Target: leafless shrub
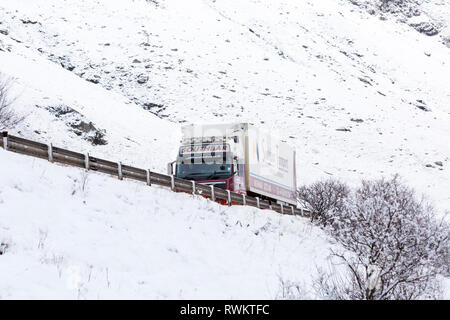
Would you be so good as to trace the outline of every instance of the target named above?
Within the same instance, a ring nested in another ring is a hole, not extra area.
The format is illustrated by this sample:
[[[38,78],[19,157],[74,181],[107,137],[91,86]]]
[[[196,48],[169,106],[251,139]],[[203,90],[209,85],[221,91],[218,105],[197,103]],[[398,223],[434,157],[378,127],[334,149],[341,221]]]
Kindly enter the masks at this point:
[[[58,272],[58,275],[60,279],[62,276],[63,268],[65,261],[65,260],[64,256],[58,254],[52,253],[50,254],[46,254],[41,257],[40,261],[42,264],[46,264],[55,265]]]
[[[355,281],[354,271],[349,268],[343,271],[338,271],[335,267],[326,272],[323,270],[318,270],[318,276],[313,281],[313,288],[318,298],[326,300],[365,300],[369,299],[364,294],[363,290],[360,289],[358,281]],[[420,299],[441,299],[443,290],[440,282],[434,277],[433,279],[426,281],[417,284],[417,288],[422,289]],[[404,300],[412,298],[407,295],[411,292],[403,291],[399,291],[399,294],[390,298],[384,298],[385,300],[390,299]],[[368,288],[365,290],[370,290],[370,285],[378,285],[376,282],[377,278],[369,275],[368,284]],[[358,270],[362,278],[363,276],[364,270]]]
[[[89,177],[89,173],[87,171],[83,171],[81,175],[80,184],[80,188],[82,192],[85,192],[87,188],[87,185]]]
[[[1,243],[0,241],[0,255],[3,255],[7,251],[9,247],[8,243],[2,241]]]
[[[15,99],[11,99],[8,94],[10,87],[11,79],[2,78],[0,73],[0,131],[14,128],[17,125],[25,119],[17,115],[12,108],[12,105]]]
[[[352,281],[352,275],[349,270],[344,271],[344,273],[338,272],[336,268],[332,268],[327,272],[322,269],[318,268],[318,275],[313,281],[313,287],[315,291],[317,296],[321,299],[328,300],[357,300],[361,298],[358,295],[359,290],[355,281]]]
[[[350,188],[346,184],[335,179],[328,179],[328,180],[316,182],[310,185],[300,187],[297,191],[297,198],[301,201],[305,201],[311,209],[311,221],[315,221],[323,225],[328,225],[331,221],[331,219],[335,212],[342,210],[344,206],[344,202],[350,192]]]
[[[279,276],[279,285],[280,283],[279,291],[276,296],[276,299],[285,300],[295,300],[304,299],[306,298],[306,294],[302,286],[298,282],[294,282],[290,280],[286,280]]]
[[[343,209],[333,217],[332,234],[347,252],[335,252],[331,254],[344,264],[349,273],[340,281],[326,279],[322,281],[323,286],[337,298],[348,299],[365,299],[372,300],[437,298],[439,294],[439,283],[436,278],[440,274],[448,275],[449,227],[443,220],[439,221],[435,218],[434,209],[422,199],[418,200],[413,190],[401,184],[398,175],[389,180],[363,181],[362,186],[349,196]],[[355,253],[350,256],[348,252]]]
[[[44,249],[46,240],[48,235],[48,231],[43,229],[39,229],[39,238],[37,248],[42,250]]]
[[[82,171],[79,180],[78,178],[74,178],[73,181],[73,185],[71,194],[72,196],[78,193],[79,191],[81,194],[85,194],[87,192],[89,179],[89,173],[86,169],[85,171]]]

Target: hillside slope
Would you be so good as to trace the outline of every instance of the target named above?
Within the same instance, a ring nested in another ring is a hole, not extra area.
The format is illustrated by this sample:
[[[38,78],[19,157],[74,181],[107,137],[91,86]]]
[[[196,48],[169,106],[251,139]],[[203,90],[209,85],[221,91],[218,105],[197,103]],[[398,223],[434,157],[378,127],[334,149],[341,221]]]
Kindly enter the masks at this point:
[[[410,185],[429,196],[441,210],[450,208],[450,172],[450,153],[446,139],[450,134],[450,93],[446,80],[449,73],[450,49],[442,43],[442,37],[424,35],[397,19],[382,19],[345,0],[303,1],[209,1],[205,0],[115,1],[52,0],[46,1],[17,0],[4,3],[0,8],[0,49],[0,70],[20,79],[28,77],[26,68],[20,75],[6,57],[19,56],[31,63],[35,56],[52,61],[55,68],[85,80],[87,85],[104,89],[103,97],[114,96],[105,103],[100,99],[90,101],[77,86],[71,88],[74,99],[66,103],[99,125],[109,118],[111,100],[120,100],[114,113],[124,130],[108,129],[105,133],[117,136],[113,141],[126,139],[128,132],[139,131],[135,139],[124,141],[124,147],[131,145],[139,146],[139,152],[122,154],[112,143],[100,147],[100,152],[120,155],[143,166],[157,164],[161,171],[174,156],[178,139],[166,140],[167,132],[178,134],[177,123],[248,121],[279,130],[282,137],[297,148],[298,185],[333,175],[355,185],[361,178],[371,178],[400,173]],[[152,118],[134,109],[140,109],[165,120],[168,130],[145,129],[145,121]],[[49,109],[43,93],[25,101],[29,110],[36,110],[35,104]],[[422,6],[431,14],[448,10],[449,4],[444,2],[434,5],[427,2]],[[53,114],[44,121],[29,120],[29,137],[50,119],[57,120]],[[142,124],[134,127],[134,120],[127,117],[129,112],[141,116]],[[73,138],[64,138],[63,143],[79,145],[79,138],[72,134]],[[21,80],[28,89],[43,84]],[[53,131],[46,129],[40,136],[53,139]],[[37,81],[46,71],[42,70],[34,76]],[[162,153],[152,158],[155,148]],[[90,109],[82,110],[85,103]]]
[[[317,267],[328,268],[330,240],[318,227],[314,227],[304,218],[279,215],[274,212],[236,206],[228,208],[199,197],[186,194],[173,194],[169,190],[130,181],[120,181],[107,175],[87,172],[81,169],[52,164],[42,160],[6,152],[0,149],[0,174],[2,181],[0,188],[0,243],[8,246],[0,257],[0,299],[78,299],[251,299],[271,299],[287,297],[289,286],[282,287],[280,280],[296,282],[301,286],[301,291],[291,291],[299,298],[316,298],[311,286]]]
[[[404,19],[398,12],[369,13],[373,0],[272,1],[268,0],[13,0],[0,3],[0,74],[11,78],[11,97],[16,97],[15,110],[27,119],[10,133],[164,173],[167,162],[174,160],[180,137],[180,126],[185,123],[249,121],[277,132],[297,149],[297,185],[332,176],[354,185],[362,178],[378,178],[399,172],[407,183],[427,195],[442,212],[450,207],[450,149],[447,141],[450,136],[450,91],[447,78],[450,73],[450,49],[446,44],[448,1],[421,1],[422,16]],[[301,283],[299,298],[317,298],[310,288],[317,267],[326,268],[331,240],[305,220],[250,208],[223,207],[206,200],[108,177],[0,151],[0,241],[9,246],[0,259],[0,285],[0,298],[230,298],[251,299],[280,297],[280,279]],[[439,26],[440,34],[431,36],[418,32],[411,24],[425,17]]]

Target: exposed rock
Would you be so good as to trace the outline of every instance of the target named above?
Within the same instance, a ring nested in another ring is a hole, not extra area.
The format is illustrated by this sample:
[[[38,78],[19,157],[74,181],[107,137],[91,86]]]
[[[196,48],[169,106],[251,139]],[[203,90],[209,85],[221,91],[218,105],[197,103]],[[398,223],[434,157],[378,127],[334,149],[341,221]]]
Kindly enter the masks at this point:
[[[80,122],[76,124],[71,124],[72,128],[77,129],[85,133],[88,133],[92,131],[96,131],[96,129],[92,122],[87,123],[83,121],[80,121]]]
[[[449,49],[450,47],[450,36],[446,36],[448,37],[443,37],[443,39],[442,43],[448,47]]]
[[[148,102],[146,103],[144,103],[143,106],[144,110],[154,111],[150,109],[156,109],[156,113],[158,113],[166,109],[167,107],[161,104],[154,103]]]
[[[442,167],[443,165],[442,161],[435,161],[434,164],[438,166]]]
[[[75,68],[76,67],[69,62],[64,61],[60,63],[63,68],[69,71],[73,71]]]
[[[87,79],[85,80],[95,84],[98,84],[99,82],[100,77],[96,75],[92,76],[94,77],[85,78]]]
[[[21,20],[23,24],[36,24],[37,22],[38,21],[33,21],[29,19],[19,19]]]
[[[72,114],[78,113],[73,109],[65,105],[58,105],[54,106],[49,106],[45,108],[52,113],[57,117],[59,118],[66,115],[70,114],[74,113]],[[41,107],[39,106],[37,105],[37,107]]]
[[[55,105],[45,106],[35,105],[39,108],[43,108],[47,110],[56,117],[63,121],[70,129],[74,133],[79,136],[88,141],[93,145],[103,145],[108,144],[105,138],[106,131],[101,129],[96,128],[92,122],[87,120],[84,116],[72,108],[68,106],[64,105]]]
[[[420,105],[416,105],[416,107],[426,112],[429,112],[430,110],[424,106]]]
[[[371,86],[373,86],[370,80],[360,77],[358,79],[362,82],[367,84]]]
[[[93,145],[106,145],[107,141],[104,139],[105,135],[105,130],[100,130],[96,128],[92,122],[79,121],[78,123],[73,123],[69,125],[74,129],[75,133],[80,136],[83,135],[85,140],[89,141]]]
[[[138,77],[137,82],[140,84],[145,84],[149,79],[149,77],[147,75],[141,74]]]
[[[7,243],[2,243],[4,242],[0,243],[0,255],[2,255],[7,251],[8,247],[9,247]]]
[[[433,36],[438,34],[439,32],[439,31],[436,26],[431,23],[427,22],[423,22],[419,23],[413,23],[409,25],[411,26],[421,33],[422,33],[428,36]]]
[[[337,128],[336,131],[349,132],[351,132],[351,130],[347,128],[343,128],[345,127],[341,128]]]
[[[107,143],[107,142],[104,138],[105,135],[104,132],[100,131],[96,131],[94,135],[95,136],[89,136],[88,135],[87,140],[91,142],[92,145],[106,145]]]
[[[426,111],[424,112],[429,112],[431,111],[427,106],[425,102],[421,99],[417,99],[416,102],[417,103],[414,103],[415,106],[421,110]]]

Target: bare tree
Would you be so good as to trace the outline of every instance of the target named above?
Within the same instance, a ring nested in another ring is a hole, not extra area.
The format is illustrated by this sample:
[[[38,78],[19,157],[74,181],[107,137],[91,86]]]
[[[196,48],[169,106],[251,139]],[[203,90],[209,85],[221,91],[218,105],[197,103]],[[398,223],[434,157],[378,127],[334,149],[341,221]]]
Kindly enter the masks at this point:
[[[348,280],[340,283],[327,279],[322,282],[329,292],[334,292],[337,298],[377,300],[382,299],[402,299],[435,298],[439,284],[436,277],[440,274],[448,275],[449,227],[445,220],[437,220],[432,207],[422,199],[418,200],[413,190],[401,184],[398,175],[389,180],[363,181],[362,186],[348,197],[345,206],[333,217],[332,232],[334,236],[346,251],[331,253],[344,264],[349,273],[344,277]]]
[[[350,189],[346,184],[335,179],[328,179],[328,180],[316,182],[310,185],[301,186],[297,191],[297,196],[299,200],[307,203],[311,211],[311,220],[319,223],[323,225],[329,224],[336,211],[339,211],[343,209],[345,198],[350,194]]]
[[[359,294],[360,292],[356,281],[353,281],[353,276],[349,268],[342,272],[337,271],[335,267],[331,267],[330,270],[326,271],[320,268],[317,268],[317,272],[318,276],[313,280],[313,287],[315,291],[317,296],[322,299],[329,300],[359,300],[363,298]]]
[[[17,115],[12,108],[13,102],[14,104],[14,99],[11,99],[8,94],[10,87],[11,79],[2,78],[0,74],[0,131],[14,128],[17,125],[25,119]]]
[[[279,275],[278,277],[280,286],[279,290],[275,297],[275,299],[282,300],[294,300],[307,299],[307,295],[306,292],[303,287],[299,282],[292,281],[284,279]]]

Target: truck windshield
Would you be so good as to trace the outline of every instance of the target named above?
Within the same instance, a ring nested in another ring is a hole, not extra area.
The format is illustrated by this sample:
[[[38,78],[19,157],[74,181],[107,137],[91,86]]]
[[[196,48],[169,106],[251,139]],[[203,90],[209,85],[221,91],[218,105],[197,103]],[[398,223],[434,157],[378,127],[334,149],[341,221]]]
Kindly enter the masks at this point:
[[[177,163],[177,177],[184,179],[195,180],[213,180],[224,179],[229,178],[232,174],[232,168],[231,164],[222,163],[218,164],[214,163]]]

